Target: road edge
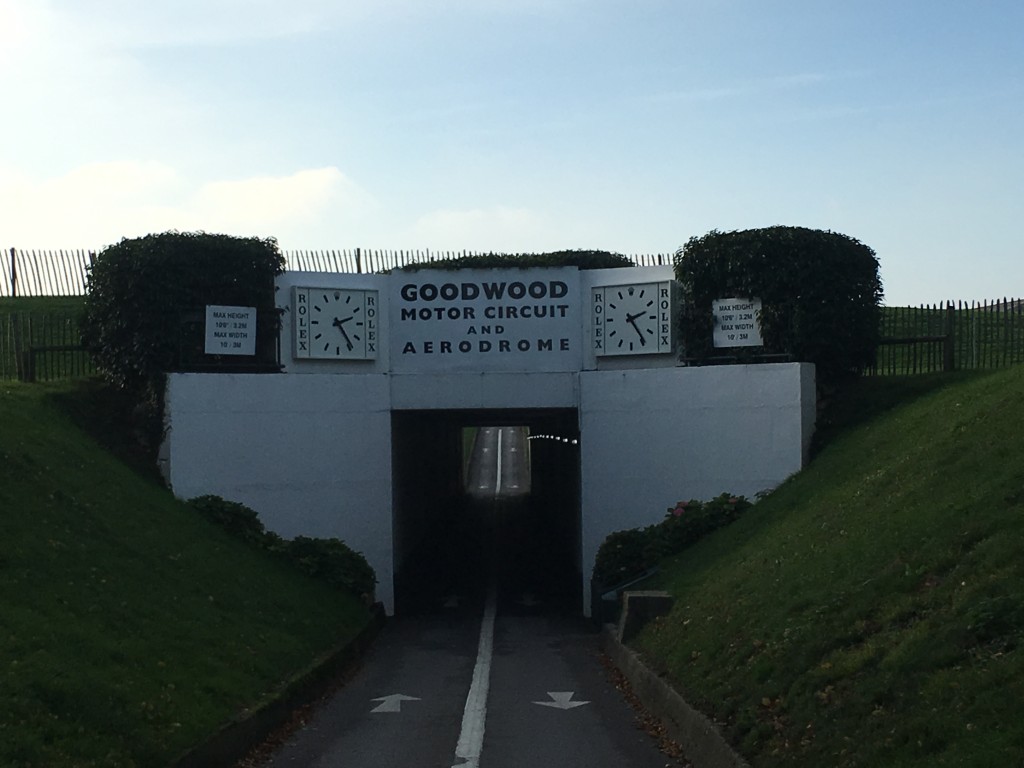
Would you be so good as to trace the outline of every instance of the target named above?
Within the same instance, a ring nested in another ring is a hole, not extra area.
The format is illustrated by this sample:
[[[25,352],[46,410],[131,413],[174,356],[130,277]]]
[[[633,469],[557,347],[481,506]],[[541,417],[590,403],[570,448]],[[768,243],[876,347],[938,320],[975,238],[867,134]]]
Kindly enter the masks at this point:
[[[171,768],[204,768],[233,765],[244,758],[254,747],[287,722],[294,711],[315,701],[329,691],[338,679],[360,659],[386,622],[387,617],[383,605],[378,603],[373,606],[369,622],[353,639],[321,656],[305,670],[287,681],[277,695],[252,710],[241,713],[225,724],[205,741],[191,748],[171,763]]]
[[[662,722],[670,739],[679,744],[687,758],[695,768],[751,768],[748,764],[734,751],[711,720],[694,708],[662,678],[647,667],[637,653],[618,640],[618,628],[612,624],[605,624],[600,632],[602,649],[626,678],[645,709]]]

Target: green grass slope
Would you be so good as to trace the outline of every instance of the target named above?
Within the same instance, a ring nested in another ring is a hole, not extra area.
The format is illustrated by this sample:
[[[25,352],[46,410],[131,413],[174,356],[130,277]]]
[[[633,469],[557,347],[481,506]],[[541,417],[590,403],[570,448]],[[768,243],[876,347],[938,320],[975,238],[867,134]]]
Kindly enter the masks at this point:
[[[721,724],[726,735],[753,766],[994,766],[1024,764],[1024,367],[993,374],[949,377],[945,385],[839,433],[805,471],[789,480],[738,521],[665,565],[660,581],[677,597],[673,613],[646,628],[636,646],[689,700]]]
[[[234,541],[173,498],[168,491],[119,460],[78,425],[82,420],[95,424],[100,413],[80,406],[83,397],[96,404],[95,392],[79,384],[60,387],[0,385],[0,766],[160,766],[211,734],[229,718],[260,702],[318,655],[352,636],[368,622],[368,610],[353,599],[307,578],[285,565]]]

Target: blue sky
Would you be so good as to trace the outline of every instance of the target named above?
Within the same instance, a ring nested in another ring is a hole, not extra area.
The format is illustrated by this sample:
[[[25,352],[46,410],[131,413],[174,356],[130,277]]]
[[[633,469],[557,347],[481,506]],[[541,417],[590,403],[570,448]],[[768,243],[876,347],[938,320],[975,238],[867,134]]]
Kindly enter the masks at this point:
[[[0,0],[0,248],[96,248],[130,237],[172,229],[276,237],[283,249],[398,249],[532,251],[589,247],[629,253],[666,253],[704,233],[783,224],[841,231],[871,246],[878,254],[888,305],[1024,295],[1024,4],[1018,0],[835,0],[173,0]]]

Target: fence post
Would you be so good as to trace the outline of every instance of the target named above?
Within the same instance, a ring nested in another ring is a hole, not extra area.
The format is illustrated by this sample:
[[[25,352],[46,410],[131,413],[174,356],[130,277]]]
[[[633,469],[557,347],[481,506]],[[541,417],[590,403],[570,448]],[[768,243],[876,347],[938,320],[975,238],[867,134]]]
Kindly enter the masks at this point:
[[[36,374],[35,355],[33,347],[30,345],[22,353],[24,359],[22,365],[22,374],[21,381],[28,383],[35,383],[36,379]]]
[[[357,246],[355,249],[355,257],[356,261],[357,273],[362,273],[361,253],[361,249]]]
[[[943,372],[950,372],[954,370],[955,366],[954,354],[955,344],[955,312],[953,303],[949,301],[946,308],[946,330],[943,348]]]
[[[11,328],[13,340],[13,347],[16,375],[19,381],[25,381],[26,377],[25,354],[24,353],[21,324],[21,313],[16,311],[11,314]]]
[[[10,248],[11,270],[11,297],[17,297],[17,287],[18,283],[16,261],[16,248]]]

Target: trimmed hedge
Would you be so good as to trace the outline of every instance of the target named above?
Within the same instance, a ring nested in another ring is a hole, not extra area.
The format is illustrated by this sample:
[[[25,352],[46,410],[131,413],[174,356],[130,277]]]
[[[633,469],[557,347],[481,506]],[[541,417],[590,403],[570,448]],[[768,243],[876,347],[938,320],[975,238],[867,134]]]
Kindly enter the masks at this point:
[[[262,311],[275,309],[274,278],[284,270],[285,262],[274,239],[240,238],[217,234],[171,232],[124,240],[101,251],[88,271],[84,315],[82,323],[82,341],[108,380],[120,389],[137,390],[153,386],[168,371],[175,370],[181,350],[180,332],[183,313],[202,310],[207,305],[253,306]]]
[[[601,250],[563,250],[536,254],[481,254],[407,265],[399,270],[410,272],[429,269],[448,270],[470,269],[515,268],[522,269],[542,267],[569,267],[574,266],[582,270],[610,268],[632,267],[636,265],[625,255]]]
[[[274,277],[284,271],[285,262],[274,239],[240,238],[215,234],[166,232],[122,241],[101,251],[87,272],[87,293],[80,327],[82,342],[106,380],[132,396],[140,441],[151,451],[159,445],[163,430],[163,402],[165,373],[182,369],[183,356],[202,360],[205,337],[203,330],[204,310],[207,305],[252,306],[261,314],[257,326],[257,359],[276,359],[278,324],[275,310]]]
[[[882,290],[878,261],[873,250],[853,238],[837,233],[797,227],[775,227],[723,233],[716,231],[690,239],[676,255],[675,272],[681,287],[682,309],[680,323],[686,356],[699,363],[719,353],[712,344],[712,300],[733,297],[758,297],[763,303],[760,319],[764,348],[729,348],[728,353],[742,358],[764,353],[787,353],[797,360],[815,363],[820,381],[830,381],[860,372],[873,364],[879,340]]]

